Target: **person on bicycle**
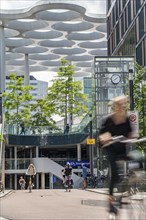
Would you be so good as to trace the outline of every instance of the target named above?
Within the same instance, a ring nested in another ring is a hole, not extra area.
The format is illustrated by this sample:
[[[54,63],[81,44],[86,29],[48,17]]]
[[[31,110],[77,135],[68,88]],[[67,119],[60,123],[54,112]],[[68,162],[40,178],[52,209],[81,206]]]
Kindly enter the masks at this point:
[[[70,192],[73,184],[72,176],[73,172],[71,165],[69,164],[71,163],[66,163],[68,164],[66,165],[64,175],[65,173],[65,180],[66,190],[68,187]]]
[[[105,117],[106,118],[103,118],[99,126],[99,141],[101,146],[102,146],[110,142],[112,137],[115,136],[121,136],[121,135],[127,138],[132,138],[132,129],[127,112],[127,107],[128,101],[127,96],[121,96],[114,98],[112,102],[112,108],[113,112]],[[107,155],[109,162],[111,174],[110,178],[109,189],[109,202],[110,212],[114,212],[112,203],[114,200],[113,193],[114,185],[118,183],[119,179],[118,167],[116,161],[124,159],[126,159],[127,156],[126,151],[126,144],[117,141],[117,142],[111,144],[104,148],[107,154]]]

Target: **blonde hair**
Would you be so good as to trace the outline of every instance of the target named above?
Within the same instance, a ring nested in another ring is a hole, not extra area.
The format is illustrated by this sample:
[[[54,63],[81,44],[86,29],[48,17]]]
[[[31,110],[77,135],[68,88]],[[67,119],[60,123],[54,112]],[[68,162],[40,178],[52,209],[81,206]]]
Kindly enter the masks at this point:
[[[117,97],[116,97],[112,99],[111,103],[111,107],[113,111],[114,110],[116,106],[120,104],[122,102],[126,104],[128,104],[129,100],[128,96],[122,95]]]

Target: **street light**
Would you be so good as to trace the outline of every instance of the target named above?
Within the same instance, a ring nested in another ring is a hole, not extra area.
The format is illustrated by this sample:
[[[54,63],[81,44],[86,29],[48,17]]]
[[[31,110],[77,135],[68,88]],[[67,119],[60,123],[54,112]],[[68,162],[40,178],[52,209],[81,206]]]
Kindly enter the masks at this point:
[[[93,144],[91,144],[89,145],[90,153],[90,168],[91,178],[93,175],[93,167],[94,169],[93,160]],[[93,137],[92,123],[92,114],[89,114],[90,120],[90,139],[94,138]]]

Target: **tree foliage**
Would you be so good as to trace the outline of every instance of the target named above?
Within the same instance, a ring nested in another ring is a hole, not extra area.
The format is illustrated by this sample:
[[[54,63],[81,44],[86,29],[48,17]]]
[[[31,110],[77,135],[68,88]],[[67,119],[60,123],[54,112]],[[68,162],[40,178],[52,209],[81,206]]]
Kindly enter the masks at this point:
[[[36,129],[41,133],[44,128],[45,130],[44,126],[50,133],[53,130],[58,130],[57,125],[56,127],[56,123],[52,118],[53,113],[54,115],[54,107],[48,100],[46,96],[45,98],[36,100],[36,103],[32,104],[31,107],[32,116],[31,117],[31,125],[32,129]]]
[[[133,82],[134,88],[134,103],[135,111],[136,109],[139,113],[139,124],[140,136],[145,136],[146,134],[146,101],[146,69],[143,68],[137,64],[136,63],[136,68],[137,72],[134,76]]]
[[[31,116],[30,106],[30,102],[32,99],[33,98],[31,94],[30,95],[30,90],[34,88],[33,87],[29,85],[28,86],[24,86],[24,78],[22,77],[17,77],[16,74],[10,74],[9,77],[10,80],[6,86],[7,91],[2,94],[2,95],[4,99],[3,106],[5,109],[5,118],[8,124],[20,124],[23,120],[26,124],[30,124],[29,123]]]
[[[134,98],[134,109],[138,111],[139,115],[139,136],[141,137],[146,136],[146,69],[145,69],[137,64],[135,65],[136,71],[136,72],[133,79],[134,91],[133,90]],[[144,147],[145,143],[144,144],[140,144],[138,145],[141,150],[144,151]]]
[[[54,112],[54,108],[52,103],[50,103],[46,96],[45,98],[36,100],[35,104],[31,102],[33,100],[33,96],[30,94],[30,90],[33,90],[34,87],[29,85],[28,86],[24,86],[24,78],[22,77],[17,77],[16,74],[10,74],[9,77],[10,81],[8,83],[6,87],[6,91],[2,95],[4,98],[3,106],[5,109],[5,116],[7,124],[17,125],[17,128],[22,122],[23,121],[25,125],[25,127],[30,126],[33,128],[39,127],[48,126],[52,129],[56,128],[55,124],[56,124],[54,120],[51,117]]]
[[[87,95],[86,95],[82,93],[82,89],[83,89],[80,81],[74,81],[73,76],[75,72],[74,71],[74,67],[67,60],[63,59],[61,59],[61,65],[59,68],[56,79],[52,80],[53,83],[51,87],[49,87],[48,92],[48,100],[50,100],[55,107],[55,109],[54,113],[60,116],[65,118],[66,123],[67,123],[67,119],[69,115],[78,116],[86,112],[87,112],[87,106],[83,103],[88,102],[88,100]]]

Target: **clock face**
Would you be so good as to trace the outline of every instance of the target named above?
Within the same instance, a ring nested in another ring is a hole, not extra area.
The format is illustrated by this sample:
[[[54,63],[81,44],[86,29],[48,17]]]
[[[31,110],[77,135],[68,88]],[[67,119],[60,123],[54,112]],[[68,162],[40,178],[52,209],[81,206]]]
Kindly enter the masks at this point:
[[[113,76],[112,74],[111,81],[113,84],[118,84],[119,83],[121,78],[120,77],[118,74],[114,74]]]

